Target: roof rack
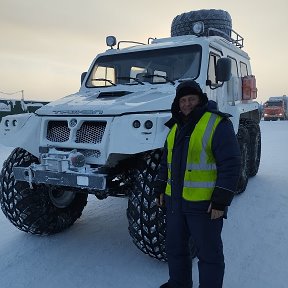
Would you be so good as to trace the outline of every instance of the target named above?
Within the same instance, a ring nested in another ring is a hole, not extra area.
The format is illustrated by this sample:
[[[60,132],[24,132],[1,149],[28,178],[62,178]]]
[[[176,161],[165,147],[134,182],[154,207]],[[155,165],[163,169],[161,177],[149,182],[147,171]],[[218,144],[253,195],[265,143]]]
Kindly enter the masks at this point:
[[[208,28],[207,31],[208,36],[214,36],[218,34],[219,32],[221,35],[221,36],[233,44],[237,47],[241,48],[240,49],[244,47],[243,40],[244,42],[244,38],[237,33],[237,32],[232,29],[230,29],[229,28],[231,36],[226,33],[218,29],[214,28]],[[214,33],[217,32],[217,34]]]
[[[123,43],[129,43],[141,45],[147,45],[145,43],[133,41],[126,41],[122,40],[124,41],[119,41],[117,45],[117,49],[120,49],[120,44]]]

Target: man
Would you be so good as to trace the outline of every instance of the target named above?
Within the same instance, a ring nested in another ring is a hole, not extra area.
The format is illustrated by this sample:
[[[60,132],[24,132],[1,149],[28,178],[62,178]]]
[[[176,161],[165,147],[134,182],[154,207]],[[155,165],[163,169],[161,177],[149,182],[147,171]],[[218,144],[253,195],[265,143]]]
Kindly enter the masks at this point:
[[[215,101],[208,101],[207,95],[203,93],[199,85],[195,81],[189,80],[179,84],[176,90],[176,95],[171,108],[172,118],[165,124],[171,129],[167,137],[158,178],[155,184],[155,191],[158,197],[158,204],[166,207],[167,215],[166,248],[169,270],[169,281],[161,286],[161,288],[191,288],[193,284],[192,279],[192,261],[189,246],[190,239],[195,246],[198,259],[199,280],[201,288],[218,288],[222,287],[225,267],[221,235],[223,220],[226,216],[227,209],[233,198],[239,176],[241,163],[240,152],[236,136],[228,114],[218,112]]]

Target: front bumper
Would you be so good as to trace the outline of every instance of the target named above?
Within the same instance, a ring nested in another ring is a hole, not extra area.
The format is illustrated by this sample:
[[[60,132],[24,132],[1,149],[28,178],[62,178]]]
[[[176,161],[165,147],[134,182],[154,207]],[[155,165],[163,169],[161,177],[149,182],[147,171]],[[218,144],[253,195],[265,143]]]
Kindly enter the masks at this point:
[[[70,171],[62,172],[32,169],[30,165],[30,167],[13,167],[14,176],[16,181],[21,181],[28,182],[31,187],[32,183],[38,184],[42,184],[58,186],[63,186],[83,189],[96,190],[106,190],[106,174],[89,173],[69,172]]]

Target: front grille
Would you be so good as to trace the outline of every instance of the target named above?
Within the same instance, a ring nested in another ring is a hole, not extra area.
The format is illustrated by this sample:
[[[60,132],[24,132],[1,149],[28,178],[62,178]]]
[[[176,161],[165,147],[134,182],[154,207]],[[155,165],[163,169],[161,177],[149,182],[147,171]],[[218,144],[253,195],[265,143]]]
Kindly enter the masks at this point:
[[[75,143],[81,143],[96,144],[101,143],[105,131],[106,125],[106,121],[86,121],[81,124],[80,128],[76,132]],[[53,142],[57,142],[59,143],[68,141],[70,136],[71,131],[68,125],[68,121],[61,120],[59,121],[49,121],[47,127],[47,132],[46,136],[47,140]]]
[[[91,143],[95,144],[97,143],[101,143],[104,132],[105,132],[106,122],[101,122],[85,121],[81,126],[79,130],[77,130],[76,134],[76,138],[75,142],[78,143]]]
[[[78,151],[84,155],[86,157],[96,158],[100,158],[101,154],[102,153],[98,150],[85,150],[79,149]]]
[[[68,127],[68,125],[67,121],[49,121],[47,128],[47,137],[46,135],[47,140],[51,141],[52,142],[65,142],[69,140],[70,130]]]

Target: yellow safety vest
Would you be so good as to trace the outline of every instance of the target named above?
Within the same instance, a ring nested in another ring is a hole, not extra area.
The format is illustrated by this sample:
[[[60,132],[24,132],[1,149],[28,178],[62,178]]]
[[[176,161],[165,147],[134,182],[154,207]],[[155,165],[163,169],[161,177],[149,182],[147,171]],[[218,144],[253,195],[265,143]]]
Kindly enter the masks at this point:
[[[217,173],[215,159],[212,153],[211,145],[214,132],[222,117],[218,115],[209,112],[205,112],[204,114],[196,125],[190,138],[187,156],[186,167],[183,186],[182,196],[185,200],[192,201],[197,201],[210,200],[215,184]],[[177,124],[175,124],[170,131],[167,137],[167,151],[168,179],[165,194],[171,197],[171,170],[172,158],[175,136],[177,128]]]

